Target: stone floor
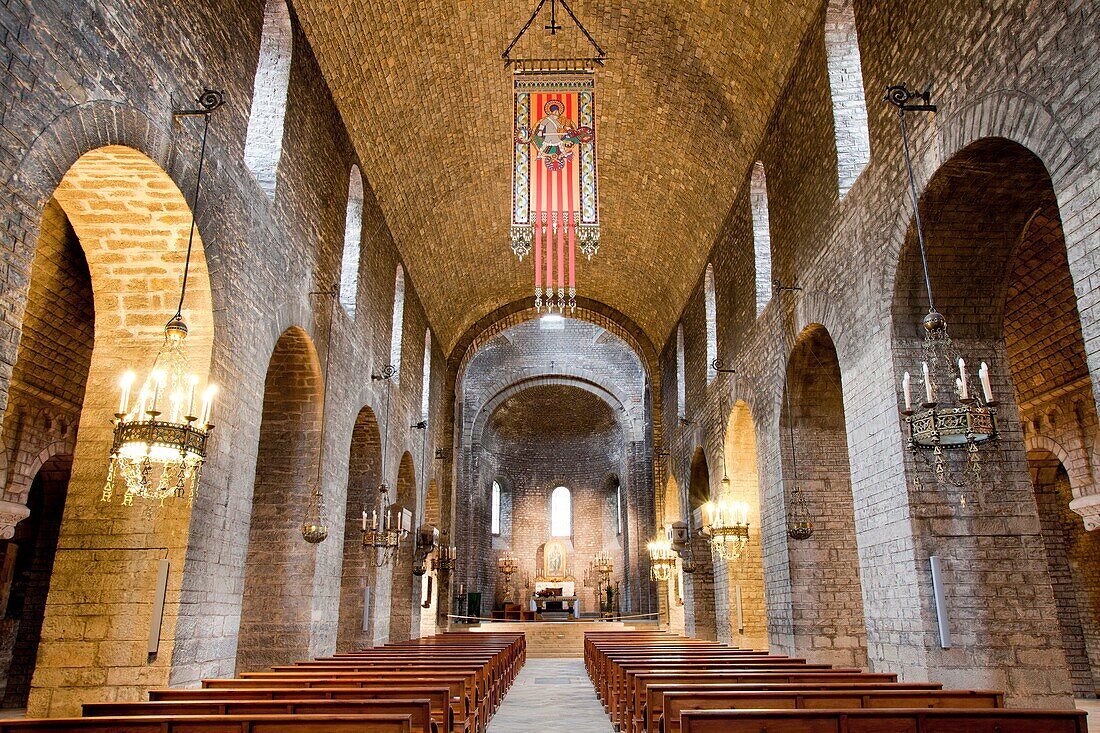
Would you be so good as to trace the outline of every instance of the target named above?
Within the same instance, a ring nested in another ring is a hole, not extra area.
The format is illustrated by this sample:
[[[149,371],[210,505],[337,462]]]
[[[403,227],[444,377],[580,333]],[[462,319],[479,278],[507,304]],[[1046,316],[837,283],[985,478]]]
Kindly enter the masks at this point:
[[[581,659],[533,659],[529,658],[488,727],[488,733],[524,733],[537,730],[566,731],[570,733],[614,733],[610,721],[595,693]]]

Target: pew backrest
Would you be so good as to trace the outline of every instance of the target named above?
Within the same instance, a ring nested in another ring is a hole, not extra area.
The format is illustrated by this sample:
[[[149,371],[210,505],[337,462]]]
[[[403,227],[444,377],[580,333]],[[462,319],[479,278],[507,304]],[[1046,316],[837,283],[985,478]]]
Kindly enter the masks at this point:
[[[998,709],[983,710],[965,709],[851,709],[847,710],[686,710],[681,715],[681,733],[783,733],[790,730],[805,733],[881,733],[885,731],[901,733],[1044,733],[1087,733],[1085,712],[1081,711],[1056,710]]]

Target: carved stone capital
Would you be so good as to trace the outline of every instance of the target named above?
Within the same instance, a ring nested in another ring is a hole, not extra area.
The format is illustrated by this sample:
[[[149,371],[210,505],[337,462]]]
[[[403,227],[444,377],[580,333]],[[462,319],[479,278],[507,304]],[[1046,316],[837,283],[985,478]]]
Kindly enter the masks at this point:
[[[23,504],[0,500],[0,539],[11,539],[14,535],[16,525],[28,516],[30,512],[29,507]]]
[[[1071,501],[1069,505],[1072,510],[1082,516],[1084,522],[1084,526],[1087,531],[1091,531],[1100,528],[1100,494],[1091,494],[1093,495],[1082,496]]]

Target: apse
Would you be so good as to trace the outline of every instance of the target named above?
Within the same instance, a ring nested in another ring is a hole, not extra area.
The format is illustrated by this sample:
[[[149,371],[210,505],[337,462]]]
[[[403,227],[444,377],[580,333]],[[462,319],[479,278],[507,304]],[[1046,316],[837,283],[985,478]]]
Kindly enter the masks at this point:
[[[477,592],[482,614],[502,610],[507,604],[527,607],[541,583],[569,588],[577,598],[576,615],[595,615],[608,605],[607,586],[611,586],[611,603],[622,612],[655,610],[655,590],[649,580],[644,544],[651,538],[654,519],[651,478],[645,468],[648,449],[643,393],[646,373],[636,354],[624,341],[596,324],[572,318],[550,319],[543,317],[524,321],[489,339],[468,361],[462,380],[462,436],[456,513],[459,553],[472,559],[461,570],[462,596]],[[561,547],[565,567],[548,570],[548,547],[555,553]],[[611,567],[603,583],[595,566]]]

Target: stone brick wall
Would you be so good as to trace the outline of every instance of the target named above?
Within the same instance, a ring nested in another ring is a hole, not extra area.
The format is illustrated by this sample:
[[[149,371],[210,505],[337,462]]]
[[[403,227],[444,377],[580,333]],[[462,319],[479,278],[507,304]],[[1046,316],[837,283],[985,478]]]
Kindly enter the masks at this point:
[[[0,305],[7,328],[0,339],[0,409],[17,403],[16,365],[24,323],[33,323],[32,264],[56,228],[46,210],[55,193],[87,256],[96,301],[95,345],[85,401],[61,534],[64,548],[55,561],[30,705],[31,714],[76,714],[83,699],[138,699],[147,687],[233,673],[236,661],[255,478],[267,474],[269,454],[258,461],[266,377],[278,337],[291,327],[299,327],[322,355],[331,348],[322,482],[331,522],[330,538],[313,550],[312,575],[304,588],[310,625],[305,653],[329,653],[336,647],[350,438],[357,414],[365,404],[382,415],[388,389],[393,395],[385,432],[390,457],[412,452],[418,482],[425,483],[443,467],[429,466],[435,434],[443,429],[442,382],[434,384],[428,436],[407,427],[419,420],[422,354],[426,322],[413,279],[406,280],[401,384],[392,388],[366,377],[388,361],[397,254],[365,171],[359,298],[354,320],[339,312],[328,343],[324,342],[329,301],[309,294],[339,281],[350,168],[357,161],[305,37],[292,14],[293,50],[275,197],[270,198],[244,162],[244,145],[265,9],[258,0],[97,6],[75,16],[67,3],[15,1],[0,11],[5,65],[0,177],[6,194],[0,206],[7,256]],[[88,152],[113,144],[108,168],[115,173],[140,155],[154,179],[190,192],[195,179],[199,134],[194,120],[173,123],[170,110],[190,106],[203,82],[225,90],[227,103],[212,119],[198,228],[202,240],[192,267],[187,307],[193,358],[210,365],[211,379],[222,386],[211,453],[192,510],[176,505],[152,512],[100,505],[117,377],[125,366],[147,371],[174,303],[190,201],[167,210],[172,225],[134,229],[128,213],[104,204],[105,197],[139,206],[151,198],[111,190],[92,168],[82,168],[59,189],[70,166]],[[112,280],[109,265],[92,257],[108,228],[128,226],[125,239],[114,229],[109,236],[148,253],[166,252],[158,273],[136,270]],[[25,459],[6,413],[3,436],[6,497],[23,503],[37,466]],[[154,660],[144,652],[159,560],[166,557],[171,568],[160,652]],[[72,446],[76,420],[49,421],[50,445]],[[119,317],[139,293],[150,296],[128,322]],[[125,302],[100,301],[105,293],[127,293]],[[397,482],[397,460],[390,461],[386,481]],[[120,328],[132,348],[119,352]],[[433,374],[446,375],[439,351]],[[83,212],[101,215],[99,231]],[[66,394],[51,391],[45,398],[56,404]],[[297,505],[287,522],[301,521]],[[75,340],[64,353],[79,353]],[[374,595],[389,598],[389,585]]]
[[[839,198],[837,138],[827,52],[825,12],[807,35],[757,154],[767,173],[773,277],[800,290],[776,292],[756,318],[749,169],[730,180],[734,202],[709,254],[716,286],[719,356],[739,372],[705,383],[697,356],[706,346],[702,281],[681,315],[686,343],[688,424],[666,431],[670,472],[684,486],[697,447],[712,455],[730,403],[744,399],[757,427],[768,632],[773,647],[793,648],[792,578],[799,552],[785,535],[783,505],[790,488],[780,420],[786,362],[804,328],[822,323],[836,344],[854,515],[854,550],[858,565],[869,666],[900,671],[903,677],[1007,688],[1012,705],[1065,705],[1070,687],[1044,545],[1014,406],[1002,408],[1002,439],[995,496],[959,515],[957,494],[929,487],[929,474],[905,455],[898,392],[902,370],[914,371],[916,326],[927,306],[912,268],[912,205],[907,201],[896,114],[879,99],[888,84],[903,82],[920,88],[931,79],[938,115],[910,118],[916,176],[932,241],[945,243],[933,256],[937,299],[963,352],[990,363],[1001,400],[1011,402],[1015,365],[996,340],[1015,328],[1003,323],[1005,289],[1015,278],[1005,264],[1042,198],[1026,185],[1027,165],[1018,157],[1007,176],[982,155],[952,169],[939,190],[932,175],[956,153],[980,138],[1000,136],[1016,142],[1041,160],[1057,202],[1089,374],[1095,373],[1096,293],[1088,285],[1097,268],[1096,178],[1092,150],[1100,131],[1096,117],[1084,112],[1081,80],[1097,79],[1089,30],[1096,8],[1057,9],[1010,2],[996,6],[854,2],[868,119],[871,159],[843,196]],[[1029,443],[1050,441],[1054,429],[1082,480],[1073,486],[1075,507],[1085,514],[1092,509],[1091,452],[1095,398],[1087,382],[1068,405],[1028,423]],[[944,557],[950,574],[950,613],[956,648],[939,649],[927,556]],[[1053,335],[1066,333],[1057,319],[1031,341],[1043,364],[1055,370],[1064,350]],[[667,395],[675,388],[675,328],[661,350],[661,386]],[[986,248],[981,254],[965,245],[981,228]],[[1064,294],[1040,307],[1063,314]],[[665,404],[664,424],[674,426],[675,412]],[[1041,279],[1042,268],[1031,266],[1026,277]],[[1054,216],[1040,210],[1033,227]],[[1037,285],[1025,277],[1019,287],[1031,291]],[[925,210],[942,193],[940,209]]]

